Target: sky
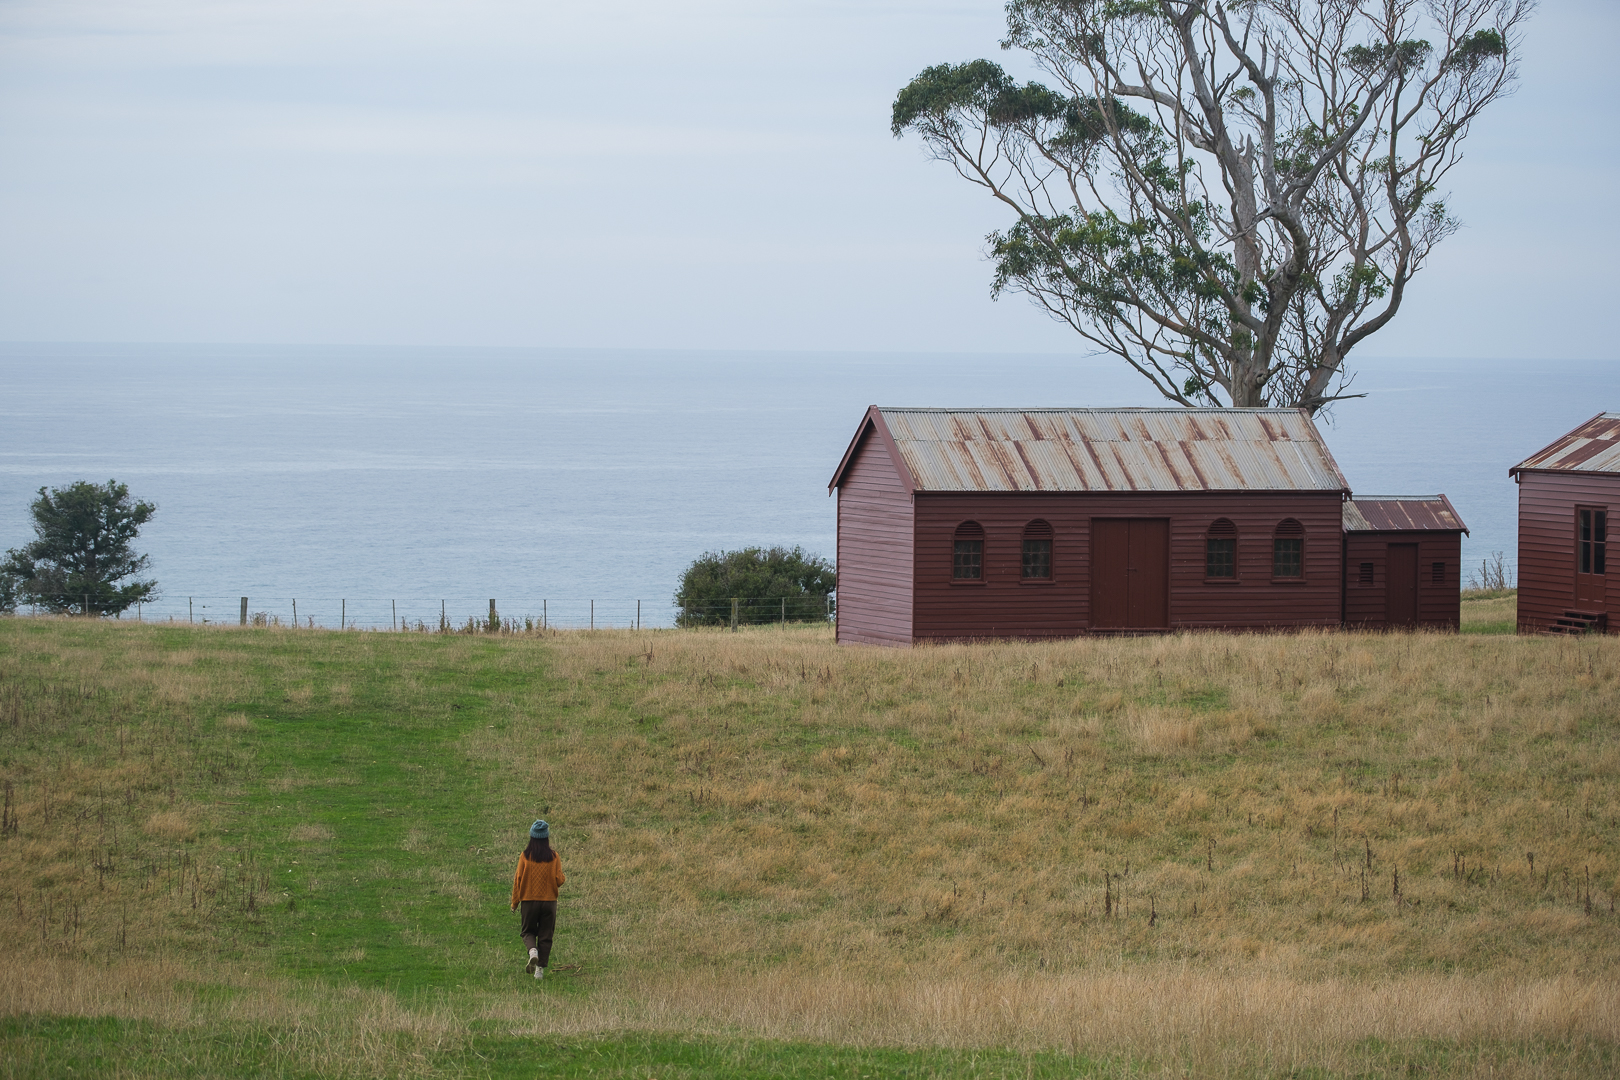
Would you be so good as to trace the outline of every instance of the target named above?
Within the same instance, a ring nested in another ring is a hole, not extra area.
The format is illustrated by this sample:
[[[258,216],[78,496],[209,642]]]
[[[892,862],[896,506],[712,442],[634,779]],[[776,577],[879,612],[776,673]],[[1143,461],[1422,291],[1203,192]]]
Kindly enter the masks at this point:
[[[1018,296],[991,302],[983,236],[1007,221],[989,198],[887,128],[894,93],[926,65],[1002,55],[1000,4],[906,0],[594,0],[0,0],[0,340],[993,352],[1073,352],[1078,341]],[[1614,359],[1612,251],[1620,250],[1618,179],[1620,2],[1548,0],[1527,28],[1518,93],[1483,116],[1451,181],[1449,205],[1465,224],[1416,281],[1398,321],[1363,348],[1376,356]]]

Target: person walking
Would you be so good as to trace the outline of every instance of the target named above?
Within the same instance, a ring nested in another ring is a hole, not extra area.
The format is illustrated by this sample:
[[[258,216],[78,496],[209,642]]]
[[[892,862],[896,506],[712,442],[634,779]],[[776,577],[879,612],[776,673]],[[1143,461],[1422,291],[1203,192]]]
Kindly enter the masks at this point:
[[[519,857],[513,883],[511,910],[520,910],[520,934],[529,954],[526,970],[537,980],[542,979],[549,959],[556,924],[558,889],[565,881],[560,858],[550,845],[548,822],[537,819],[530,828],[528,844]]]

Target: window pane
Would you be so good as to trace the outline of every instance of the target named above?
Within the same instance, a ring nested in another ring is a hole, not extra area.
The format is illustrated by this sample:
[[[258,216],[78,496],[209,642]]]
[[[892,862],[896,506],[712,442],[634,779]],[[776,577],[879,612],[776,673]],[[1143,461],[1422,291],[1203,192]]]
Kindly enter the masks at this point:
[[[1206,578],[1235,578],[1235,539],[1210,538],[1206,540]]]
[[[1026,579],[1049,579],[1051,575],[1051,561],[1052,541],[1045,539],[1027,539],[1023,541],[1022,558],[1022,576]]]
[[[976,580],[981,578],[982,540],[955,540],[953,567],[953,578],[960,580]]]
[[[1602,510],[1592,511],[1593,517],[1593,574],[1606,574],[1606,511]]]
[[[1302,558],[1303,540],[1296,538],[1279,537],[1274,540],[1274,555],[1273,576],[1279,578],[1294,578],[1302,576]]]

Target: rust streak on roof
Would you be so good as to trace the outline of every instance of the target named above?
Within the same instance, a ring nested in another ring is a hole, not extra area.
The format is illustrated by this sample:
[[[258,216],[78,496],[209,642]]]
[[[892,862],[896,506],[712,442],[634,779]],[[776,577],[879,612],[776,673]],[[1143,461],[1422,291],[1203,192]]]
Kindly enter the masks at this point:
[[[1024,449],[1025,444],[1016,442],[1011,445],[1019,458],[1021,463],[1030,479],[1032,486],[1037,490],[1041,490],[1041,470],[1037,469],[1030,461]]]
[[[1620,413],[1606,412],[1597,415],[1509,470],[1510,476],[1522,471],[1552,471],[1606,473],[1620,473]]]
[[[1188,444],[1184,443],[1179,446],[1185,455],[1197,481],[1197,490],[1208,490],[1210,486],[1209,479],[1200,466],[1197,455],[1193,452],[1194,448]],[[1198,442],[1205,442],[1200,431]]]

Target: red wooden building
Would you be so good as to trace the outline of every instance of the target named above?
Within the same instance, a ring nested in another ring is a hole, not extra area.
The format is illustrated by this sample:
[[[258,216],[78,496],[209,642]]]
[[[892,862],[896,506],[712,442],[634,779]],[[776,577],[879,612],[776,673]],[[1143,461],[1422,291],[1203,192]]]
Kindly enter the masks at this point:
[[[1620,631],[1613,614],[1620,609],[1620,585],[1607,589],[1607,519],[1610,512],[1620,507],[1620,412],[1599,414],[1509,470],[1519,486],[1518,629],[1522,632],[1575,632],[1589,630]]]
[[[978,410],[886,409],[869,409],[829,484],[838,496],[838,641],[903,645],[921,641],[1001,637],[1067,637],[1083,633],[1205,628],[1337,626],[1343,623],[1343,506],[1349,486],[1305,411],[1288,409],[1089,409]]]
[[[1461,535],[1468,529],[1444,494],[1435,496],[1377,496],[1352,498],[1344,503],[1344,621],[1347,626],[1366,629],[1425,627],[1456,630],[1460,628]]]

